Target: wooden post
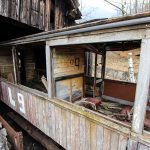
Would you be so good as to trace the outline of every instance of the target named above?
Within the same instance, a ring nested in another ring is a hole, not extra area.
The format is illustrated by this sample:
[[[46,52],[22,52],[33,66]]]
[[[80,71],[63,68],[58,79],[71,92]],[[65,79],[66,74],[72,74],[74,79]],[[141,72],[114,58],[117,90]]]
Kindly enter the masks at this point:
[[[146,110],[149,95],[149,91],[150,73],[150,57],[149,59],[150,53],[150,39],[143,39],[142,41],[141,48],[140,63],[138,76],[138,80],[136,89],[136,93],[134,107],[133,117],[132,126],[132,130],[137,133],[140,134],[142,133],[144,125],[144,122]]]
[[[97,96],[96,95],[96,86],[97,72],[97,53],[95,53],[95,66],[94,73],[94,77],[93,90],[93,97]]]
[[[104,84],[105,74],[106,60],[106,51],[104,48],[104,51],[102,53],[102,62],[101,75],[102,82],[101,87],[101,92],[100,90],[101,94],[102,95],[103,95],[104,89]]]
[[[16,85],[20,80],[19,75],[18,61],[17,53],[16,48],[16,46],[13,46],[12,49],[12,57],[13,61],[14,75],[14,81]]]
[[[46,45],[46,69],[47,75],[48,89],[48,97],[51,98],[54,96],[53,91],[54,86],[53,88],[52,73],[53,75],[52,71],[53,73],[52,68],[52,48],[50,46]]]

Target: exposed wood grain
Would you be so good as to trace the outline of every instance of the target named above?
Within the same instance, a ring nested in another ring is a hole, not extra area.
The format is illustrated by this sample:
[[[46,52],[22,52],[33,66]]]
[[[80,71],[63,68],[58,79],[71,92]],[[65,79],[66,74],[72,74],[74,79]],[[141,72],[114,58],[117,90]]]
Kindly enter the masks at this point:
[[[138,142],[131,139],[128,141],[128,145],[127,149],[130,150],[137,150]]]
[[[85,127],[86,125],[86,130],[85,128],[86,132],[85,135],[86,139],[85,144],[86,147],[85,148],[86,150],[90,150],[91,146],[91,126],[90,121],[86,119],[86,123]]]
[[[80,150],[85,150],[85,138],[86,140],[85,135],[86,131],[85,130],[85,118],[81,116],[80,117],[80,126],[79,124],[80,128],[80,131],[79,129],[80,133],[80,139],[79,137],[80,141]]]
[[[97,125],[96,124],[91,122],[91,150],[96,150],[97,148],[97,142],[96,137],[97,139]]]
[[[128,138],[124,135],[120,134],[119,139],[119,143],[118,150],[126,150],[127,148]]]
[[[104,138],[104,128],[101,126],[97,126],[97,135],[96,139],[97,143],[97,150],[103,150]]]
[[[62,136],[61,143],[60,144],[65,148],[67,148],[67,113],[63,108],[61,113],[62,115]],[[63,136],[64,135],[66,136]]]
[[[115,132],[111,132],[111,137],[110,150],[117,150],[118,148],[119,138],[119,134]]]
[[[140,143],[138,145],[138,150],[149,150],[149,147]]]
[[[106,150],[110,150],[110,149],[111,144],[110,146],[111,139],[111,130],[110,130],[106,128],[104,128],[104,138],[103,149]]]
[[[71,148],[71,139],[70,141],[71,137],[71,116],[70,112],[67,112],[67,136],[66,134],[67,138],[67,149],[70,150]]]

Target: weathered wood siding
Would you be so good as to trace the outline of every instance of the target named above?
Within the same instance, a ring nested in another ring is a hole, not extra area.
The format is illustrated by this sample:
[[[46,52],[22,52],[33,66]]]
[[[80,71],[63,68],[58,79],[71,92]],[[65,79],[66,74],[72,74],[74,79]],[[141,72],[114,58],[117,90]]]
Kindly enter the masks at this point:
[[[12,53],[10,49],[4,49],[0,51],[0,76],[7,79],[10,74],[13,74],[13,66]]]
[[[46,4],[44,0],[11,0],[0,0],[0,15],[4,16],[5,17],[9,17],[16,20],[38,28],[44,30],[45,30],[45,26],[47,22],[45,21],[47,16],[45,15],[46,11],[45,10]]]
[[[69,150],[126,150],[127,145],[130,131],[129,127],[120,123],[115,123],[118,121],[113,120],[95,112],[89,110],[72,104],[67,102],[55,99],[48,100],[47,95],[37,91],[29,89],[30,88],[14,85],[5,81],[1,80],[0,83],[1,94],[0,95],[0,99],[9,106],[17,112],[31,123],[38,128],[43,132],[65,148]],[[13,99],[15,102],[15,107],[9,101]],[[23,108],[24,106],[24,112]]]

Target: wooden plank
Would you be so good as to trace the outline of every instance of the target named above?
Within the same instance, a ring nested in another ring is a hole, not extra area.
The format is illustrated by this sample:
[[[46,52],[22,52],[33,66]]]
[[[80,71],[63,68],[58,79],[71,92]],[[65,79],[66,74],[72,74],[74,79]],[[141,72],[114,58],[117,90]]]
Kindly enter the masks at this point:
[[[53,122],[51,121],[53,121],[52,118],[52,107],[53,107],[51,103],[48,103],[48,125],[49,131],[49,135],[52,139],[53,135],[52,126]]]
[[[67,148],[67,136],[63,136],[63,135],[67,135],[67,117],[66,113],[67,115],[66,110],[62,109],[62,113],[61,111],[62,117],[62,121],[61,119],[62,123],[62,138],[60,144],[65,148]]]
[[[111,132],[111,137],[110,150],[117,150],[118,149],[119,139],[119,134],[115,132]]]
[[[52,113],[51,111],[52,115],[52,139],[55,140],[56,140],[56,136],[55,132],[57,131],[55,129],[56,125],[55,127],[56,121],[55,122],[56,118],[55,109],[54,103],[51,108]]]
[[[85,134],[86,130],[85,132],[85,118],[82,116],[80,116],[80,126],[79,124],[80,128],[79,131],[80,129],[79,133],[80,131],[80,139],[79,137],[80,141],[80,150],[85,150],[85,138],[86,140]]]
[[[144,121],[145,117],[147,102],[148,104],[149,92],[150,74],[150,61],[149,57],[150,53],[150,39],[143,39],[142,41],[141,48],[140,63],[138,75],[138,79],[137,84],[136,93],[134,105],[134,108],[132,128],[133,131],[139,134],[142,134],[143,129],[144,125]]]
[[[128,139],[126,135],[124,135],[120,134],[119,139],[119,143],[118,150],[126,150],[127,148]]]
[[[136,150],[149,150],[149,147],[143,144],[139,143],[138,144],[138,149]]]
[[[56,134],[55,139],[57,143],[61,143],[60,142],[61,134],[60,136],[61,132],[60,130],[61,126],[61,108],[55,106],[55,136]]]
[[[85,141],[85,147],[86,145],[85,149],[87,150],[90,150],[91,146],[91,125],[89,120],[87,118],[86,121],[86,125],[85,132],[86,130],[85,135],[86,140]]]
[[[96,32],[90,35],[91,34],[86,35],[78,34],[79,35],[74,35],[74,34],[57,38],[50,38],[50,39],[47,43],[48,45],[53,46],[67,45],[84,44],[95,43],[108,42],[127,41],[134,40],[138,40],[142,39],[144,35],[148,35],[148,29],[144,30],[128,30],[121,32],[117,32],[105,33],[101,34],[97,32],[96,34]]]
[[[71,138],[70,136],[71,140],[70,138],[71,142],[71,150],[76,150],[76,146],[75,148],[76,143],[75,142],[77,137],[74,135],[76,135],[75,132],[75,116],[72,112],[71,114]]]
[[[78,115],[76,113],[74,116],[75,130],[75,142],[74,140],[75,144],[75,149],[77,150],[78,149],[79,150],[80,148],[80,123],[79,125],[80,121],[79,119],[80,119]]]
[[[45,31],[51,30],[50,29],[50,23],[51,9],[51,2],[52,4],[51,0],[46,0],[46,11],[45,24]]]
[[[97,145],[97,150],[103,150],[104,136],[104,128],[101,126],[97,126],[97,139],[96,137]]]
[[[111,136],[111,130],[110,130],[106,128],[104,128],[104,139],[103,143],[104,141],[103,145],[103,149],[106,150],[110,150],[110,146]]]
[[[68,110],[67,113],[67,136],[66,134],[67,138],[67,149],[70,150],[71,148],[71,114]]]
[[[97,148],[97,125],[95,123],[91,122],[91,150],[96,150]]]
[[[137,150],[138,143],[136,143],[138,142],[131,139],[128,141],[128,145],[127,150]]]

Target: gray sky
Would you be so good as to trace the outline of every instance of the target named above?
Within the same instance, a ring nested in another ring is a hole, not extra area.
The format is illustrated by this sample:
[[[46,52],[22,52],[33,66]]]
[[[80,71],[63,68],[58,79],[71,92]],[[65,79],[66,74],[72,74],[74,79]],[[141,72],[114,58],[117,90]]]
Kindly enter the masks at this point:
[[[78,0],[80,1],[81,9],[83,17],[84,22],[85,21],[90,19],[94,19],[105,18],[115,17],[117,14],[116,8],[107,3],[102,0]]]

